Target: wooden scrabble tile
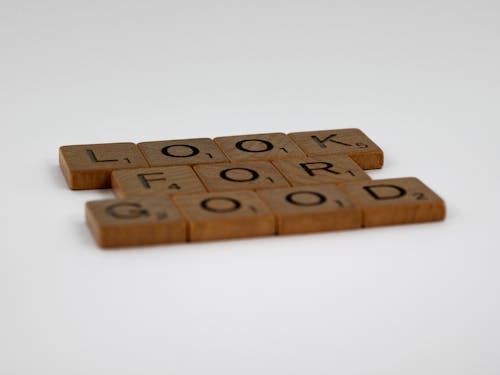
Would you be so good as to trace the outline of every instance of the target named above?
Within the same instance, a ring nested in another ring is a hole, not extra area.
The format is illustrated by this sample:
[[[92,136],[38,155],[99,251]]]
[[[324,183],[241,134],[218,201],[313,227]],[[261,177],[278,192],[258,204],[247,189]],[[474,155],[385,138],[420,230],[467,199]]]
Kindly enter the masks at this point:
[[[268,160],[298,157],[304,157],[305,155],[302,151],[288,136],[283,133],[269,133],[267,134],[256,134],[235,136],[221,137],[215,138],[214,140],[228,157],[232,161]]]
[[[271,163],[263,161],[253,161],[249,162],[227,163],[200,165],[194,166],[194,169],[209,191],[223,191],[265,188],[284,187],[290,186],[286,180],[276,169]]]
[[[382,168],[384,160],[383,151],[366,135],[360,129],[340,129],[336,130],[330,130],[303,132],[288,134],[308,156],[341,155],[345,155],[350,157],[363,169],[375,169]]]
[[[396,224],[421,222],[443,220],[445,217],[445,203],[438,195],[416,178],[397,178],[395,179],[389,179],[360,182],[355,182],[339,185],[339,188],[346,192],[354,203],[362,207],[363,213],[363,225],[367,227]]]
[[[62,146],[59,150],[59,159],[61,168],[68,184],[71,189],[90,189],[111,188],[111,171],[120,169],[148,167],[148,164],[136,145],[132,143],[111,143],[109,144],[98,144],[80,145]]]
[[[258,194],[271,208],[276,217],[278,234],[291,234],[315,232],[358,228],[362,227],[362,218],[361,209],[353,204],[346,195],[336,185],[315,185],[276,189],[258,190]]]
[[[187,241],[187,226],[185,221],[170,199],[163,197],[138,197],[134,198],[94,201],[86,203],[86,214],[87,222],[98,244],[103,247],[111,247],[134,246],[152,244],[183,242]]]
[[[291,159],[273,161],[273,163],[289,182],[293,186],[321,184],[337,184],[345,182],[360,180],[370,180],[370,178],[353,160],[346,156],[324,156],[311,158]]]
[[[275,221],[272,213],[263,201],[252,191],[206,193],[187,195],[177,195],[172,198],[188,221],[188,237],[190,241],[195,241],[225,239],[271,235],[275,234]]]
[[[117,196],[124,198],[125,197],[152,195],[169,195],[183,193],[193,193],[206,192],[205,188],[191,167],[187,166],[173,166],[171,167],[157,167],[114,171],[111,176],[112,182],[112,186]]]
[[[224,154],[214,142],[214,141],[208,138],[200,138],[196,139],[171,140],[139,143],[138,146],[151,166],[155,167],[160,166],[187,165],[222,162],[229,161]]]

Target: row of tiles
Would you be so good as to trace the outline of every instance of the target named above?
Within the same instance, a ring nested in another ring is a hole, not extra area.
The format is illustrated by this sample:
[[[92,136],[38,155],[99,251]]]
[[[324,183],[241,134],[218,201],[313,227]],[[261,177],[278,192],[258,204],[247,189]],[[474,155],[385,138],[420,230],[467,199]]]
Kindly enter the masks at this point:
[[[386,225],[443,220],[445,216],[445,202],[435,193],[417,178],[399,178],[385,180],[359,181],[335,185],[328,184],[270,189],[182,194],[169,197],[149,196],[87,202],[86,208],[87,222],[99,245],[103,247],[135,246],[153,244],[214,240],[282,234],[291,234],[349,229]]]
[[[336,184],[355,181],[364,181],[372,179],[352,159],[346,156],[324,156],[315,158],[308,157],[276,160],[271,162],[263,161],[237,162],[205,164],[190,166],[153,167],[149,168],[129,169],[113,171],[111,175],[112,187],[118,197],[128,197],[150,195],[163,195],[238,190],[250,190],[321,184]]]
[[[202,138],[148,142],[138,143],[119,143],[60,146],[59,157],[61,168],[71,189],[86,189],[109,188],[111,184],[111,172],[115,170],[150,167],[209,164],[225,162],[260,161],[281,160],[331,155],[351,157],[361,169],[372,169],[381,168],[383,164],[383,151],[368,136],[358,129],[337,129],[285,134],[281,133],[274,133],[221,137],[213,139]]]

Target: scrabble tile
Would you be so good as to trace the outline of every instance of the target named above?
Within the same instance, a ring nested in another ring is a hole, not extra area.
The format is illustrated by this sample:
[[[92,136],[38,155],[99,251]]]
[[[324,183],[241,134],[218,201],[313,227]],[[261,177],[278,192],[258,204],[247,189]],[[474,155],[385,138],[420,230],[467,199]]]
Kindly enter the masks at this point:
[[[188,236],[190,241],[198,241],[260,236],[271,235],[275,234],[275,221],[272,213],[265,203],[252,191],[206,193],[187,195],[177,195],[172,198],[188,222]]]
[[[376,180],[365,182],[355,182],[339,185],[339,188],[346,192],[354,203],[362,207],[363,213],[363,225],[367,227],[396,224],[421,222],[443,220],[445,217],[445,203],[438,195],[416,178],[397,178],[393,179]]]
[[[370,178],[353,160],[346,156],[324,156],[320,157],[282,160],[273,161],[273,163],[289,182],[293,186],[320,184],[337,184],[345,182],[360,180],[370,180]]]
[[[155,167],[160,166],[189,165],[222,162],[229,161],[213,140],[206,138],[195,139],[171,140],[139,143],[138,146],[151,166]]]
[[[98,244],[103,247],[114,247],[183,242],[187,241],[187,224],[171,200],[165,197],[134,197],[136,198],[94,201],[86,203],[86,212],[87,222]]]
[[[276,217],[278,234],[293,234],[359,228],[362,226],[362,218],[361,209],[353,204],[346,195],[336,185],[315,185],[287,188],[261,190],[257,191],[258,195],[269,205]]]
[[[171,167],[157,167],[114,171],[111,176],[112,182],[112,186],[116,195],[123,198],[127,197],[151,195],[167,195],[186,193],[193,193],[206,192],[205,188],[191,167],[187,166],[173,166]]]
[[[266,160],[281,159],[285,158],[302,157],[306,155],[301,150],[285,133],[269,133],[267,134],[256,134],[235,136],[221,137],[215,138],[214,140],[228,157],[232,161]]]
[[[360,129],[340,129],[336,130],[330,130],[303,132],[288,134],[308,156],[343,155],[349,156],[363,169],[375,169],[382,168],[384,160],[383,151],[369,138]]]
[[[285,187],[290,186],[286,180],[276,169],[271,163],[262,161],[254,161],[252,162],[226,163],[194,166],[194,169],[209,191],[222,191],[264,188]]]
[[[112,170],[133,168],[148,167],[148,164],[135,144],[131,143],[111,143],[109,144],[98,144],[80,145],[62,146],[59,150],[59,156],[60,166],[68,184],[71,189],[90,189],[111,188],[111,174]]]

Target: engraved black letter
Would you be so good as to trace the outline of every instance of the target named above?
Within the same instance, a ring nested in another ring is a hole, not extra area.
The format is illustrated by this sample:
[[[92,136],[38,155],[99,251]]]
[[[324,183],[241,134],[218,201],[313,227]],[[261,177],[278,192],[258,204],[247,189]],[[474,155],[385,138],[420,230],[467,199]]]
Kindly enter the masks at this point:
[[[143,216],[149,216],[149,212],[141,207],[141,205],[136,203],[116,203],[118,204],[111,205],[106,208],[106,213],[110,215],[115,218],[122,219],[134,219]],[[129,208],[120,212],[120,207]]]
[[[226,180],[234,182],[247,182],[255,180],[259,178],[259,174],[254,170],[246,168],[230,168],[224,170],[220,172],[220,177]],[[234,171],[235,170],[240,170],[245,171],[250,173],[250,176],[247,178],[239,178],[237,179],[233,177],[229,177],[228,174],[230,171]]]
[[[238,141],[235,146],[238,149],[242,151],[249,152],[264,152],[272,150],[274,148],[273,144],[268,141],[259,139],[247,139],[239,141]],[[260,142],[264,144],[265,148],[258,150],[251,150],[244,147],[244,143],[246,143],[247,142]]]
[[[217,213],[227,213],[231,212],[236,211],[241,208],[241,203],[237,200],[232,198],[226,197],[215,197],[211,198],[208,198],[202,201],[200,205],[205,210]],[[232,206],[225,208],[223,207],[219,208],[215,207],[211,207],[210,208],[209,203],[213,201],[225,201],[229,202]]]
[[[406,194],[406,190],[398,186],[392,185],[376,185],[374,186],[364,186],[363,189],[365,189],[373,198],[377,200],[381,200],[394,199],[402,197]],[[396,190],[394,195],[386,195],[382,196],[375,192],[374,189],[375,189],[378,188],[387,189],[387,188]]]
[[[336,171],[329,169],[334,167],[332,163],[326,162],[312,162],[308,163],[300,163],[300,166],[311,176],[315,176],[315,175],[314,171],[319,170],[324,170],[330,173],[336,174],[340,174],[341,173]],[[310,168],[309,165],[318,165],[318,164],[323,166],[316,168]]]
[[[337,135],[338,134],[330,134],[330,135],[323,139],[320,139],[316,136],[314,135],[310,137],[322,148],[326,148],[325,142],[329,141],[335,143],[345,146],[353,146],[350,144],[345,143],[335,140],[331,139]]]
[[[156,175],[163,175],[163,172],[159,172],[155,173],[150,173],[138,174],[137,176],[141,182],[145,189],[150,189],[151,187],[149,183],[151,181],[166,181],[166,179],[165,178],[161,178],[153,179],[148,180],[145,176]]]
[[[299,191],[288,194],[286,197],[286,201],[292,204],[300,206],[315,206],[320,205],[326,202],[326,197],[323,195],[317,192],[311,191]],[[302,202],[295,200],[295,195],[311,195],[314,197],[316,197],[316,201],[310,202]]]
[[[97,158],[95,154],[92,149],[88,149],[86,150],[87,154],[92,161],[96,163],[101,162],[116,162],[119,160],[117,159],[99,160]]]
[[[162,148],[161,152],[165,155],[167,156],[174,157],[181,157],[181,158],[194,156],[200,153],[199,149],[193,146],[185,144],[173,144],[175,145],[170,145]],[[186,155],[173,154],[169,152],[169,149],[173,147],[185,147],[189,149],[191,153]]]

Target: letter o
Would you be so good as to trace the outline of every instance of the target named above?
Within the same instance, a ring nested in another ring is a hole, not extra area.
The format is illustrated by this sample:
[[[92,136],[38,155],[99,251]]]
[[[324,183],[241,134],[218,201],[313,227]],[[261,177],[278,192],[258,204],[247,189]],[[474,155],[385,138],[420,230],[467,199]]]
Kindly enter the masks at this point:
[[[326,202],[327,198],[324,195],[317,192],[309,191],[299,191],[288,194],[286,197],[286,201],[292,204],[299,206],[315,206],[320,205]],[[311,195],[317,198],[317,200],[313,202],[308,203],[302,202],[295,200],[295,196],[298,195],[307,195]]]
[[[272,143],[266,140],[258,139],[247,139],[239,141],[235,144],[236,148],[242,151],[247,152],[251,152],[256,153],[269,151],[273,149],[274,147]],[[251,150],[244,147],[245,142],[259,142],[263,144],[264,144],[265,148],[258,150]]]
[[[106,213],[115,218],[122,219],[134,219],[143,216],[150,216],[147,210],[143,209],[141,205],[137,203],[118,203],[108,206],[106,209]],[[125,212],[121,212],[117,210],[121,207],[127,207],[129,211]]]
[[[191,157],[199,154],[201,152],[198,148],[191,145],[183,144],[174,144],[172,145],[166,146],[161,149],[162,154],[166,156],[173,157],[178,157],[182,158],[187,157]],[[180,155],[172,154],[169,150],[173,147],[185,147],[189,149],[190,149],[191,153],[187,155]]]
[[[254,170],[247,168],[229,168],[220,172],[220,177],[226,180],[234,182],[247,182],[255,180],[259,177],[259,173]],[[236,179],[229,176],[228,173],[234,170],[242,170],[250,173],[250,177],[245,179]]]
[[[241,208],[241,203],[237,200],[233,198],[227,197],[211,197],[213,198],[208,198],[202,201],[200,205],[204,209],[211,212],[220,213],[227,213],[236,211]],[[232,206],[227,208],[215,208],[210,206],[209,203],[213,201],[225,201],[229,202]]]

